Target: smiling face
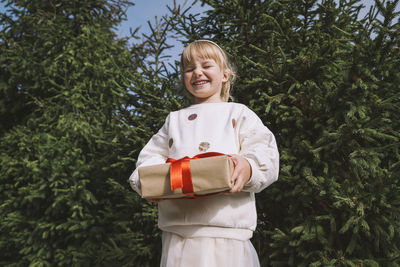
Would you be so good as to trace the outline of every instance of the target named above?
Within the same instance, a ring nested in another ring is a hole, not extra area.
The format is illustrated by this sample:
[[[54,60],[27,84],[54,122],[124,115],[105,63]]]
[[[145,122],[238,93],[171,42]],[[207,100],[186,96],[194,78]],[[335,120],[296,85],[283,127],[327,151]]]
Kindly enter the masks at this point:
[[[189,93],[195,98],[195,103],[219,102],[223,102],[221,96],[221,92],[223,83],[227,82],[229,78],[229,71],[223,71],[220,66],[216,63],[214,59],[208,58],[204,58],[194,54],[190,63],[186,64],[183,70],[183,76],[184,84]]]
[[[184,93],[195,103],[216,102],[227,102],[230,97],[231,82],[233,81],[234,76],[234,72],[225,52],[216,44],[207,40],[199,40],[193,42],[186,47],[182,53],[180,65],[181,69],[182,81],[185,87]]]

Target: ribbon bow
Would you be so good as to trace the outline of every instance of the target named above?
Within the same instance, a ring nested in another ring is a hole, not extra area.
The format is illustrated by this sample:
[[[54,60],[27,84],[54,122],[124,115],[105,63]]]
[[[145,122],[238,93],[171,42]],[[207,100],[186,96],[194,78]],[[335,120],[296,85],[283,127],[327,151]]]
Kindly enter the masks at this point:
[[[173,191],[182,187],[182,191],[185,195],[193,197],[195,196],[193,186],[190,165],[190,160],[195,159],[209,157],[226,155],[221,153],[215,152],[207,152],[209,153],[204,153],[196,155],[193,157],[184,157],[180,159],[176,160],[172,158],[168,158],[166,162],[171,163],[170,170],[170,178],[171,190]]]

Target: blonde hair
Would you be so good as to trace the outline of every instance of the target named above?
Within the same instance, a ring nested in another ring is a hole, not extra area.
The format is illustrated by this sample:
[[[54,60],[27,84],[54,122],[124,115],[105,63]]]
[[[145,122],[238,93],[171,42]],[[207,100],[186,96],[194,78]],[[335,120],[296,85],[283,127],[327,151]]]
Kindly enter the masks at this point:
[[[233,99],[230,93],[232,85],[236,75],[235,71],[226,54],[223,49],[214,42],[209,40],[196,40],[187,46],[182,53],[181,58],[180,65],[182,81],[184,88],[184,92],[187,97],[194,103],[194,98],[192,94],[185,88],[183,79],[185,66],[191,63],[195,55],[201,58],[213,59],[218,65],[222,71],[229,71],[229,77],[228,81],[222,84],[221,93],[221,99],[226,102],[230,99]]]

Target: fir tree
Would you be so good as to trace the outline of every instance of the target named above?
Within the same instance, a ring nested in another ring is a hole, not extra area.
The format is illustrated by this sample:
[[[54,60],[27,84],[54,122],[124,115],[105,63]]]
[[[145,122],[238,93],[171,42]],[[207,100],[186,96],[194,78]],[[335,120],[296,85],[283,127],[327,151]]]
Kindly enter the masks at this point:
[[[187,16],[184,12],[174,23],[175,30],[189,41],[201,38],[210,38],[227,50],[237,67],[239,76],[233,90],[237,101],[249,105],[276,135],[281,155],[281,167],[279,181],[257,196],[259,220],[258,229],[253,240],[262,262],[262,266],[398,266],[400,262],[400,223],[399,140],[400,136],[399,119],[399,95],[398,86],[400,79],[398,68],[400,58],[399,47],[399,14],[396,10],[397,1],[377,1],[366,16],[359,18],[362,2],[357,0],[337,1],[258,1],[254,0],[232,1],[202,1],[212,7],[205,16]]]
[[[1,96],[0,145],[0,234],[0,266],[154,266],[158,264],[160,251],[154,206],[141,200],[129,187],[127,180],[134,167],[138,152],[174,105],[166,96],[171,94],[167,82],[175,83],[175,79],[165,80],[166,73],[154,62],[142,63],[141,59],[152,54],[159,58],[160,51],[166,47],[163,29],[158,29],[141,44],[128,48],[127,39],[118,38],[113,30],[124,17],[129,1],[113,1],[91,0],[83,1],[7,1],[7,14],[1,14],[0,57],[0,92]],[[137,38],[135,30],[132,37]]]

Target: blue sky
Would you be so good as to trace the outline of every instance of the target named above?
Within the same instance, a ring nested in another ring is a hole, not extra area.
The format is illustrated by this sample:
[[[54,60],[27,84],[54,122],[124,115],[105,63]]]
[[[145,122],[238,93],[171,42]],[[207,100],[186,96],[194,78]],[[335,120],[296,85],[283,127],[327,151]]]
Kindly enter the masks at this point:
[[[141,26],[139,33],[150,33],[149,27],[147,21],[154,22],[156,16],[159,20],[163,15],[165,15],[169,13],[167,6],[173,7],[175,2],[177,6],[179,5],[181,6],[181,10],[189,7],[193,1],[191,0],[138,0],[134,1],[135,5],[129,8],[127,12],[127,20],[122,23],[118,30],[118,35],[125,36],[129,35],[129,28],[135,29],[136,27]],[[170,39],[167,43],[174,46],[168,52],[171,57],[167,62],[173,62],[174,60],[178,60],[178,58],[183,49],[183,47],[180,43],[173,39]],[[192,14],[202,13],[209,8],[206,6],[201,6],[200,1],[198,1],[191,9]]]
[[[145,33],[148,29],[147,21],[154,21],[156,16],[160,18],[164,15],[170,13],[166,6],[174,7],[174,0],[135,0],[137,1],[132,1],[136,4],[128,9],[127,14],[128,21],[124,21],[121,25],[120,30],[122,35],[129,34],[129,27],[135,28],[138,26],[142,25],[141,31]],[[207,6],[202,7],[200,3],[196,3],[193,7],[191,13],[200,13],[207,9]],[[175,0],[176,5],[180,5],[182,7],[188,7],[192,1],[184,0]]]

